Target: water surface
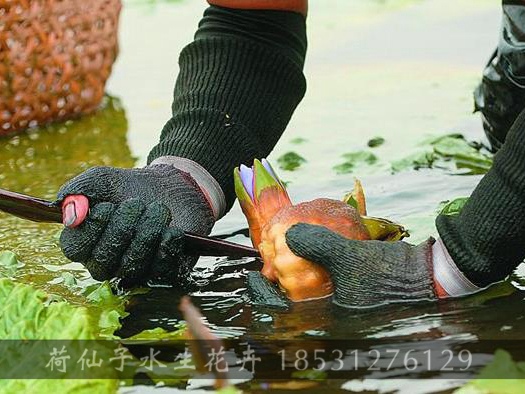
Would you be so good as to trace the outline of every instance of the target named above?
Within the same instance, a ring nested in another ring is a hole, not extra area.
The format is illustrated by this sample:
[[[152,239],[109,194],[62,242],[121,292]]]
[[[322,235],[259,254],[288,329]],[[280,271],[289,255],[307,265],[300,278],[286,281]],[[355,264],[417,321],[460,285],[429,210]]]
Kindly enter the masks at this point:
[[[496,2],[467,0],[385,1],[329,0],[311,3],[309,22],[309,52],[305,71],[308,81],[308,93],[270,159],[274,161],[285,152],[294,151],[308,160],[296,172],[280,171],[295,202],[322,196],[339,198],[350,189],[356,175],[365,184],[370,215],[388,217],[406,225],[411,232],[410,242],[419,242],[436,233],[433,221],[441,201],[469,194],[481,177],[457,175],[457,171],[437,169],[391,173],[390,163],[420,149],[421,142],[430,136],[459,131],[470,139],[483,141],[480,119],[472,113],[472,91],[497,40],[500,11]],[[107,102],[104,109],[95,116],[0,141],[0,183],[2,187],[52,199],[62,182],[93,165],[131,166],[144,164],[149,150],[157,141],[164,122],[168,119],[179,51],[191,40],[205,2],[183,1],[166,3],[126,4],[121,19],[121,52],[108,85],[108,92],[119,99]],[[295,338],[314,337],[397,340],[447,338],[462,344],[484,339],[522,339],[525,326],[523,295],[523,276],[514,276],[507,295],[495,298],[479,296],[433,304],[384,307],[367,313],[338,310],[325,300],[295,305],[291,312],[285,313],[247,305],[244,293],[244,276],[247,269],[255,269],[258,263],[250,259],[235,261],[202,257],[196,269],[201,288],[192,295],[215,332],[227,338]],[[14,250],[26,265],[17,272],[17,278],[81,304],[83,297],[62,285],[61,272],[72,271],[82,284],[92,281],[82,266],[65,260],[57,246],[58,225],[32,224],[0,213],[0,249]],[[181,319],[176,304],[181,294],[175,289],[155,289],[144,295],[136,296],[129,307],[130,315],[124,320],[123,335],[158,326],[172,327]],[[341,387],[384,391],[419,392],[443,390],[458,384],[452,381],[425,383],[409,380],[364,383],[334,380],[321,384],[330,392]],[[379,158],[377,165],[357,167],[354,173],[340,175],[332,168],[344,161],[343,153],[366,149],[369,138],[384,136],[386,143],[373,151]],[[214,234],[231,234],[247,227],[238,205],[215,227]],[[250,243],[242,232],[228,238],[234,242]],[[299,137],[305,140],[299,144],[294,141]],[[374,377],[365,373],[355,377]]]

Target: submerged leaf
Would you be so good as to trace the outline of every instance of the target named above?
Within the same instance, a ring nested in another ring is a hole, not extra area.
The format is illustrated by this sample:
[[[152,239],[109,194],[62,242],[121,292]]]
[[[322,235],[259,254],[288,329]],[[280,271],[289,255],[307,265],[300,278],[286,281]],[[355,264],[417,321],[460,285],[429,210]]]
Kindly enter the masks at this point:
[[[0,253],[0,265],[7,268],[17,268],[18,264],[18,260],[16,254],[10,251],[4,251]]]
[[[348,162],[344,162],[344,163],[334,166],[333,168],[336,172],[338,174],[343,174],[352,173],[354,169],[355,166],[354,163]]]
[[[86,291],[87,295],[86,297],[93,305],[92,309],[94,315],[98,315],[98,320],[99,336],[109,338],[117,338],[114,334],[117,330],[121,328],[121,324],[120,319],[127,316],[128,314],[125,310],[126,297],[114,295],[109,282],[106,281],[89,288]]]
[[[176,331],[168,331],[161,327],[158,327],[151,329],[144,330],[130,337],[124,339],[123,342],[131,341],[136,342],[136,341],[177,340],[184,339],[186,331],[186,324],[178,324]]]
[[[374,137],[368,141],[367,145],[372,148],[381,146],[385,141],[386,140],[382,137]]]
[[[74,306],[66,302],[48,302],[50,296],[43,292],[28,285],[16,283],[8,279],[0,279],[0,340],[24,340],[23,351],[18,351],[12,347],[2,354],[2,367],[4,372],[16,374],[19,368],[30,368],[34,366],[46,365],[50,358],[49,349],[42,346],[40,341],[30,341],[34,340],[66,339],[75,340],[92,340],[97,338],[97,329],[87,309],[83,307]],[[24,379],[0,380],[0,392],[5,393],[34,392],[39,393],[73,392],[78,393],[111,393],[116,392],[118,385],[118,379],[93,379],[102,376],[98,373],[103,373],[105,377],[116,376],[115,371],[101,370],[91,370],[82,375],[86,379],[68,379],[71,375],[64,373],[61,380],[45,379],[38,380]],[[12,341],[2,341],[2,346],[6,346]],[[73,345],[82,342],[67,342]]]
[[[417,170],[423,168],[432,168],[433,163],[438,159],[434,153],[435,152],[419,152],[410,155],[400,160],[393,162],[391,166],[393,173],[398,172],[409,169],[413,169]]]
[[[525,362],[517,362],[513,361],[511,356],[506,350],[498,349],[495,353],[492,361],[484,367],[477,378],[453,393],[459,394],[476,393],[483,394],[487,393],[494,394],[520,394],[524,392],[525,369]]]
[[[392,172],[398,172],[410,168],[416,169],[440,167],[447,168],[452,164],[456,169],[468,169],[467,174],[484,174],[489,170],[492,164],[492,157],[481,152],[482,145],[469,142],[460,134],[455,133],[424,141],[422,151],[408,156],[407,157],[392,163]]]
[[[290,143],[295,144],[301,144],[307,142],[307,139],[300,137],[299,137],[292,139],[290,142]]]
[[[334,170],[339,174],[351,173],[356,166],[361,164],[372,165],[376,163],[378,159],[377,156],[370,152],[364,151],[360,151],[343,154],[342,157],[346,160],[340,164],[333,167]]]
[[[295,152],[291,151],[284,154],[277,159],[280,168],[287,171],[293,171],[300,167],[302,164],[306,163],[306,159],[301,156]]]
[[[320,370],[310,369],[306,369],[308,370],[299,370],[292,372],[291,376],[294,378],[311,380],[316,381],[321,381],[326,380],[327,376],[327,375],[326,371]]]
[[[63,284],[68,288],[70,289],[75,287],[76,285],[77,287],[77,280],[74,275],[70,272],[69,271],[65,271],[61,273],[61,276],[63,280]]]
[[[22,267],[26,265],[19,261],[15,253],[8,251],[4,251],[0,253],[0,274],[4,274],[6,276],[10,277],[14,276],[17,269]]]

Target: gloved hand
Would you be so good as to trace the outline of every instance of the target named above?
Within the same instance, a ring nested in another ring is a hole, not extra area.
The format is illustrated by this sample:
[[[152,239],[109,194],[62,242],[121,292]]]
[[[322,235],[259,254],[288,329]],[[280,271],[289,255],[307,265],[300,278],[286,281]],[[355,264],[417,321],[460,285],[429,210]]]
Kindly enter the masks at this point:
[[[335,288],[334,300],[339,304],[347,306],[370,306],[388,302],[455,297],[475,293],[494,283],[504,280],[525,258],[525,170],[525,110],[523,110],[512,126],[501,149],[494,157],[493,166],[481,180],[459,214],[440,214],[435,221],[440,238],[434,244],[431,239],[415,247],[403,242],[389,243],[378,241],[355,241],[346,239],[322,227],[302,224],[291,227],[286,234],[287,244],[295,254],[322,265],[331,273]]]
[[[301,223],[291,227],[286,234],[286,241],[289,248],[297,255],[321,265],[330,273],[335,289],[333,299],[334,303],[346,307],[369,307],[390,303],[437,299],[432,278],[432,238],[416,246],[404,242],[364,241],[350,240],[322,226]]]
[[[209,202],[192,176],[170,165],[151,165],[145,168],[127,169],[104,167],[93,167],[68,182],[58,191],[58,200],[62,201],[68,195],[80,194],[89,198],[90,212],[85,221],[76,228],[66,227],[61,234],[60,243],[65,256],[84,265],[96,280],[105,280],[115,277],[120,278],[122,286],[132,286],[142,284],[149,280],[165,283],[184,285],[189,272],[197,260],[197,256],[182,256],[182,230],[204,235],[208,235],[215,221],[214,214]]]

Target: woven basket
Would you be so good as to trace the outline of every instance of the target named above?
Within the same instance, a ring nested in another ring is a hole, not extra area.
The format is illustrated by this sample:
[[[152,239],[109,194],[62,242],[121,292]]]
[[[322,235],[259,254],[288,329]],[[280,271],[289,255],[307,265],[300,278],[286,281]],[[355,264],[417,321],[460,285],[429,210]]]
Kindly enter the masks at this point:
[[[0,136],[53,121],[68,119],[94,111],[99,105],[103,97],[105,85],[118,51],[117,32],[121,0],[0,0]]]

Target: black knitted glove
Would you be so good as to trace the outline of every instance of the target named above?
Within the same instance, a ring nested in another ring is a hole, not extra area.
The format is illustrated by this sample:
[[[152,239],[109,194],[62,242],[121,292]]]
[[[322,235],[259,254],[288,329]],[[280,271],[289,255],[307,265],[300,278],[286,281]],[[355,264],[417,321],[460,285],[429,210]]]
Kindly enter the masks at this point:
[[[405,302],[436,299],[432,276],[432,245],[434,240],[430,239],[417,246],[410,245],[404,242],[364,241],[349,240],[321,226],[300,223],[291,227],[286,234],[286,242],[292,252],[299,256],[319,264],[329,271],[334,284],[335,290],[333,301],[340,306],[349,307],[368,307],[397,302]]]
[[[503,16],[500,37],[497,50],[493,54],[484,71],[482,81],[474,93],[475,111],[481,111],[485,132],[494,150],[499,149],[503,143],[510,128],[517,116],[525,106],[525,5],[510,1],[503,1]]]
[[[170,165],[155,165],[139,169],[122,169],[107,167],[94,167],[71,180],[62,187],[58,194],[59,202],[69,195],[81,194],[89,198],[90,212],[86,220],[77,228],[65,228],[60,237],[60,241],[63,252],[69,259],[83,263],[95,279],[103,280],[119,277],[123,286],[131,286],[143,284],[147,281],[185,285],[189,272],[197,260],[196,256],[182,256],[182,231],[208,235],[214,223],[214,216],[211,208],[199,187],[190,175]]]

